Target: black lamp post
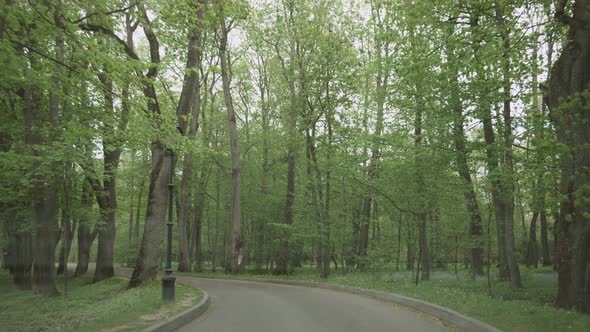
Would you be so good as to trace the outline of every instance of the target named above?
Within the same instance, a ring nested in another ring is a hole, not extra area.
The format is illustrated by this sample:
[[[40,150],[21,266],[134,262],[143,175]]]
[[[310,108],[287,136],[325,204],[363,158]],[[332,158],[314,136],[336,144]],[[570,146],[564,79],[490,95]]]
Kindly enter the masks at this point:
[[[176,278],[172,275],[172,268],[171,264],[172,258],[172,237],[173,215],[173,194],[174,184],[173,180],[174,168],[174,162],[175,154],[171,149],[167,149],[167,154],[170,160],[170,168],[168,188],[169,189],[168,198],[168,220],[166,224],[167,226],[167,257],[165,274],[162,278],[162,297],[163,301],[175,301],[175,282]]]

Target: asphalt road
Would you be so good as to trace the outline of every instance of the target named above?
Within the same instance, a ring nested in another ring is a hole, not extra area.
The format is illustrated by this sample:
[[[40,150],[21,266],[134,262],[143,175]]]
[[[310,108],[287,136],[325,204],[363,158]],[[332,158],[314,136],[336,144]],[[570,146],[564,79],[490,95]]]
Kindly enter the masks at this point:
[[[444,326],[428,317],[397,306],[367,297],[323,289],[242,281],[194,278],[182,276],[178,281],[202,289],[208,293],[211,299],[211,304],[207,312],[199,318],[185,326],[178,331],[220,332],[231,331],[273,332],[315,332],[414,331],[428,332],[435,331],[449,331]]]

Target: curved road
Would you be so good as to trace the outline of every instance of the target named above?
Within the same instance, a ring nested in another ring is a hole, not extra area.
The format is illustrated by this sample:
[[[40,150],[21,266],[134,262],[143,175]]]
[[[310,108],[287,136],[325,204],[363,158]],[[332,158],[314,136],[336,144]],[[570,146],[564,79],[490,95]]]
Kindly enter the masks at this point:
[[[411,331],[432,332],[449,330],[439,323],[427,317],[395,305],[367,297],[324,289],[243,281],[195,278],[184,276],[178,278],[178,282],[200,288],[207,292],[211,298],[211,304],[207,312],[179,330],[184,331],[222,332],[229,331],[282,332],[316,332]]]

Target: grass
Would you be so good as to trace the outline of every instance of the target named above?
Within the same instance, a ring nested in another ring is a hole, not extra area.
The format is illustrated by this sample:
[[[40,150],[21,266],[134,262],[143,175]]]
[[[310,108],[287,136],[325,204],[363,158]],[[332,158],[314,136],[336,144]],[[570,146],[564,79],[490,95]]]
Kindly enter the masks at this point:
[[[154,324],[163,319],[180,312],[186,309],[199,301],[203,294],[197,289],[180,285],[176,287],[176,302],[172,304],[164,304],[161,300],[161,283],[156,281],[150,282],[139,288],[126,290],[128,279],[114,277],[95,284],[91,283],[91,275],[69,280],[67,297],[63,296],[63,279],[58,279],[61,295],[52,297],[37,295],[30,291],[22,291],[15,288],[7,271],[1,270],[0,275],[0,331],[137,331]]]
[[[274,276],[270,274],[247,272],[244,276],[250,277],[313,281],[358,287],[389,292],[420,299],[447,307],[506,331],[532,331],[536,332],[549,331],[590,331],[590,316],[553,307],[556,289],[556,274],[549,269],[523,270],[522,274],[525,288],[517,290],[511,289],[506,282],[492,281],[492,290],[488,290],[486,278],[470,279],[465,271],[461,271],[458,276],[447,271],[433,271],[430,281],[424,281],[416,286],[411,272],[406,272],[338,273],[332,272],[328,279],[320,279],[312,268],[302,268],[288,276]],[[221,275],[207,272],[204,275]]]

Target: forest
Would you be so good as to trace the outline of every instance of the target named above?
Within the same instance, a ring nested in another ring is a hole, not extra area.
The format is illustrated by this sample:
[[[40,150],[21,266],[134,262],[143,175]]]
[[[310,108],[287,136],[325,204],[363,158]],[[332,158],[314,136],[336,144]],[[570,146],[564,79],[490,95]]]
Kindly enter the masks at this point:
[[[58,295],[57,279],[69,263],[75,264],[74,278],[93,272],[94,283],[113,277],[116,265],[134,268],[127,287],[135,288],[156,277],[166,259],[166,223],[173,220],[172,257],[175,271],[239,274],[250,272],[284,277],[306,268],[322,279],[341,274],[407,271],[416,285],[426,282],[438,271],[465,272],[465,278],[527,289],[523,271],[548,270],[555,275],[551,305],[590,314],[590,2],[583,0],[142,0],[1,0],[0,9],[0,260],[17,288],[47,295]]]

